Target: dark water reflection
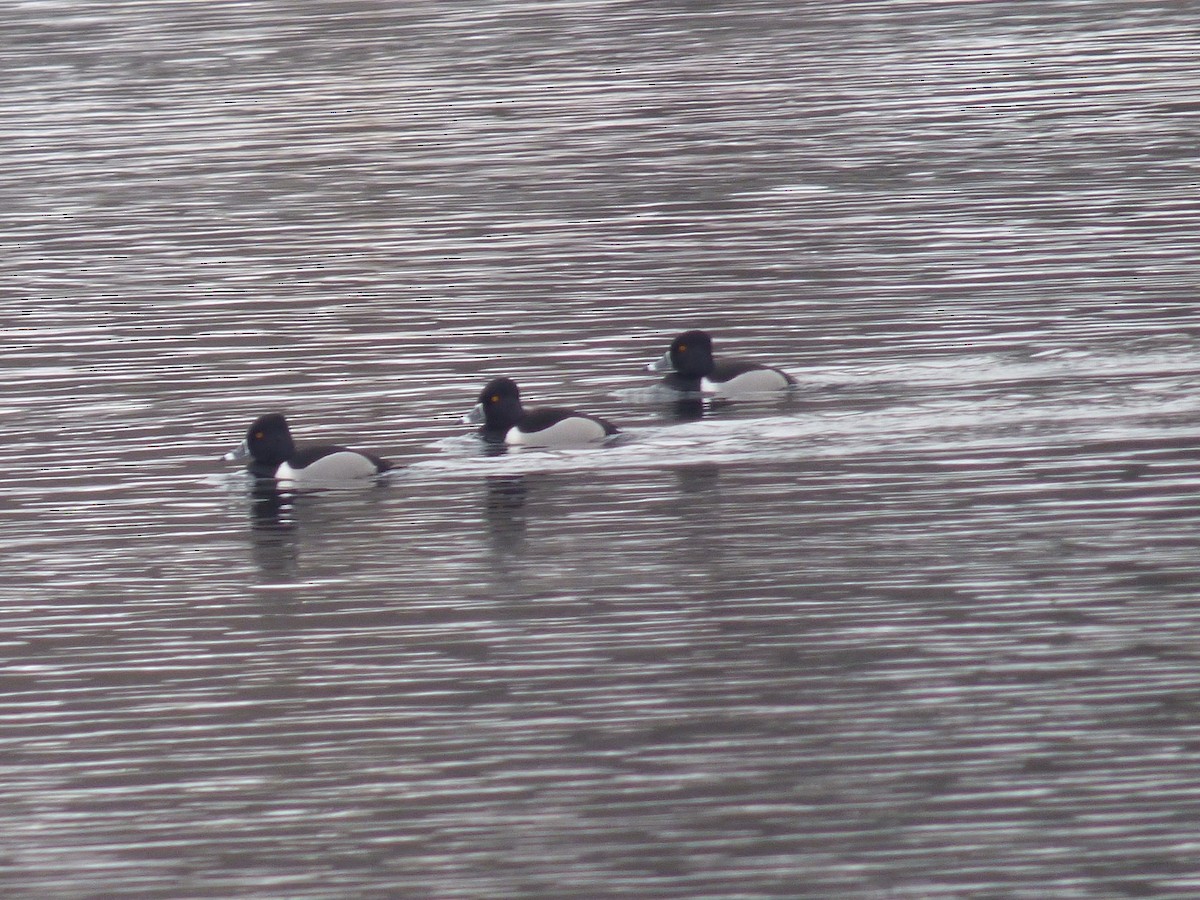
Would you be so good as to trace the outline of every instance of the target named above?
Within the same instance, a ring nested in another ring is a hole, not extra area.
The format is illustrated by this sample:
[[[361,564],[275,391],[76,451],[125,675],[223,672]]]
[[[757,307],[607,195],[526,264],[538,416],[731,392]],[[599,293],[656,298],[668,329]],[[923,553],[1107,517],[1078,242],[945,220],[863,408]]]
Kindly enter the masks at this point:
[[[7,343],[0,390],[3,619],[0,635],[0,891],[7,896],[418,897],[1095,897],[1196,895],[1200,752],[1197,387],[1200,383],[1196,29],[1185,4],[1120,2],[664,3],[30,3],[3,10],[0,308]],[[212,460],[256,414],[283,409],[302,440],[348,442],[407,463],[376,486],[295,496],[264,491]],[[642,366],[687,326],[714,330],[720,352],[758,356],[797,375],[801,389],[791,401],[677,407],[653,398]],[[486,452],[459,421],[484,381],[513,375],[531,401],[577,405],[619,424],[622,441],[576,452]]]

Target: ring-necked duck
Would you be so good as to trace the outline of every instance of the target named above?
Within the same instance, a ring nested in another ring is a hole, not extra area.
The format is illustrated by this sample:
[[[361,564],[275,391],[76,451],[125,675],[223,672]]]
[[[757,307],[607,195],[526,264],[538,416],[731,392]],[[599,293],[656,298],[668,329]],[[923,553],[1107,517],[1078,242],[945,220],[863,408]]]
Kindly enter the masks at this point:
[[[262,415],[252,423],[242,444],[222,457],[227,460],[252,459],[246,469],[258,478],[274,478],[278,481],[297,484],[310,483],[329,483],[364,478],[379,474],[392,468],[394,463],[373,455],[334,445],[316,445],[297,448],[294,442],[284,416],[277,413]]]
[[[793,389],[796,384],[795,378],[780,369],[744,360],[730,359],[718,361],[713,358],[711,336],[704,331],[690,330],[677,336],[664,356],[647,366],[647,370],[656,372],[669,371],[661,384],[675,391],[692,393],[707,392],[726,399]]]
[[[603,419],[572,410],[561,408],[543,408],[526,411],[521,404],[519,390],[515,382],[508,378],[498,378],[489,382],[480,394],[478,403],[463,419],[468,424],[483,424],[478,433],[486,440],[516,445],[543,447],[560,447],[598,442],[618,433],[618,429]]]

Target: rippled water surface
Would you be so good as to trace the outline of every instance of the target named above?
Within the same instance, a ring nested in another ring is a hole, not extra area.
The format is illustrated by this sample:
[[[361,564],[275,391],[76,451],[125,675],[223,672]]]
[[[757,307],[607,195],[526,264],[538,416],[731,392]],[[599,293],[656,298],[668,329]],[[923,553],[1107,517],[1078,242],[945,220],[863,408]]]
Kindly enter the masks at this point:
[[[0,313],[4,332],[0,640],[0,887],[6,897],[1182,897],[1200,894],[1200,463],[1196,395],[1200,377],[1200,40],[1192,7],[1170,2],[552,2],[336,3],[13,0],[0,11]],[[298,497],[258,496],[220,456],[259,412],[286,410],[300,439],[344,441],[400,460],[404,468],[378,486]],[[685,327],[712,329],[720,352],[757,356],[787,368],[801,384],[795,399],[712,407],[693,420],[655,402],[641,367]],[[459,420],[485,381],[499,373],[517,377],[530,403],[572,404],[615,420],[626,435],[610,448],[484,456]]]

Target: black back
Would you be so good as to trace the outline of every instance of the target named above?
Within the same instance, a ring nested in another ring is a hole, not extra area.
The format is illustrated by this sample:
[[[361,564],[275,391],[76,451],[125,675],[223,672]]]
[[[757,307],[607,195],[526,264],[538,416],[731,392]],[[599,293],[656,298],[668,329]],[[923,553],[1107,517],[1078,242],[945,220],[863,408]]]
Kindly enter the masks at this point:
[[[392,462],[363,451],[354,450],[338,445],[317,445],[300,447],[288,461],[294,469],[302,469],[327,456],[340,452],[349,452],[366,458],[372,462],[380,473],[387,471],[395,466]]]
[[[368,458],[381,473],[393,468],[393,462],[373,455],[334,445],[317,445],[298,448],[294,442],[285,417],[280,413],[263,414],[250,425],[246,437],[246,445],[252,460],[247,467],[251,473],[260,478],[272,478],[281,464],[288,461],[295,469],[302,469],[322,458],[336,452],[352,452]]]
[[[604,430],[606,435],[613,435],[618,433],[619,429],[606,420],[599,417],[582,413],[571,409],[551,407],[544,407],[531,410],[524,414],[519,423],[521,432],[534,433],[547,429],[567,418],[578,418],[587,419],[600,425]]]
[[[768,370],[776,372],[789,384],[796,384],[795,379],[789,374],[779,369],[772,367],[744,360],[732,359],[721,359],[716,365],[713,372],[709,377],[715,382],[725,382],[751,371]]]
[[[717,383],[727,382],[738,376],[748,372],[773,368],[758,363],[736,359],[724,359],[718,362],[714,359],[711,336],[704,331],[692,330],[681,334],[673,340],[669,350],[669,356],[674,372],[664,377],[664,384],[676,390],[685,391],[699,391],[701,379],[706,377]],[[781,370],[774,369],[790,384],[795,384],[794,378]]]
[[[607,435],[618,434],[618,429],[605,420],[569,409],[552,407],[534,409],[527,412],[521,403],[519,389],[512,379],[502,377],[491,380],[480,393],[478,401],[483,411],[485,423],[480,429],[480,434],[485,440],[503,442],[510,429],[518,425],[525,433],[535,433],[550,427],[566,418],[579,417],[593,420],[603,427]]]

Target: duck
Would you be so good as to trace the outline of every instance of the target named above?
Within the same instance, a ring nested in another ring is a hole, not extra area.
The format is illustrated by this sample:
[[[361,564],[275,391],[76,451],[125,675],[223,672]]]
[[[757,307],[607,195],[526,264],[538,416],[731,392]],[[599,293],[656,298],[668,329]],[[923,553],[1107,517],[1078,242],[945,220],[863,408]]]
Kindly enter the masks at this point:
[[[466,424],[480,424],[479,434],[487,442],[533,447],[560,447],[584,445],[601,442],[619,433],[619,429],[604,419],[570,409],[549,407],[526,410],[521,403],[519,387],[511,378],[501,377],[489,381],[479,395],[477,405],[463,417]]]
[[[224,455],[225,460],[251,459],[246,468],[254,477],[265,479],[274,478],[277,482],[295,484],[341,482],[366,478],[386,472],[395,466],[391,461],[374,455],[336,445],[311,445],[297,448],[285,417],[277,412],[258,416],[248,428],[245,440],[236,448]]]
[[[668,372],[661,383],[664,387],[680,393],[708,393],[720,398],[732,399],[737,397],[758,396],[795,389],[796,380],[781,369],[746,360],[728,359],[718,361],[713,358],[713,340],[707,332],[700,330],[690,330],[677,335],[664,355],[647,366],[649,372]]]

